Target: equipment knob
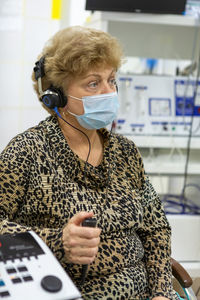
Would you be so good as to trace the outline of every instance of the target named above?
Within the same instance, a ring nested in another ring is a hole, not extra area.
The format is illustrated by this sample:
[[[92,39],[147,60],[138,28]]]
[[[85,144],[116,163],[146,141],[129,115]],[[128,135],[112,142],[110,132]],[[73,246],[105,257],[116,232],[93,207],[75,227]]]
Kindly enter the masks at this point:
[[[55,292],[57,292],[61,290],[62,286],[62,282],[58,277],[51,275],[47,275],[49,276],[45,276],[41,281],[41,285],[46,291],[54,293]]]

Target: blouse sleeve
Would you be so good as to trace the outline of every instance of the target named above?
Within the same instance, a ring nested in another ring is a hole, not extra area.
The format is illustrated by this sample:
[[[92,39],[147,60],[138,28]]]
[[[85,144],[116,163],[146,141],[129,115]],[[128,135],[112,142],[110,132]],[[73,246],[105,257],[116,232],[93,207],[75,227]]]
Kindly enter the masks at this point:
[[[146,266],[148,275],[150,294],[151,298],[158,296],[166,297],[170,299],[174,299],[174,293],[172,285],[172,275],[170,259],[171,257],[171,229],[165,214],[163,206],[159,197],[152,186],[147,176],[145,175],[143,165],[141,157],[139,161],[141,165],[140,168],[140,192],[142,201],[143,213],[143,220],[142,227],[138,230],[138,234],[143,244],[144,249],[145,253],[144,255],[144,259]]]
[[[15,216],[20,208],[23,204],[24,198],[27,190],[29,174],[29,168],[31,164],[31,149],[20,142],[12,141],[7,147],[0,156],[0,234],[22,232],[32,230],[38,234],[54,253],[59,260],[64,256],[64,251],[62,243],[62,228],[41,228],[36,226],[32,227],[27,226],[23,226],[15,222]]]

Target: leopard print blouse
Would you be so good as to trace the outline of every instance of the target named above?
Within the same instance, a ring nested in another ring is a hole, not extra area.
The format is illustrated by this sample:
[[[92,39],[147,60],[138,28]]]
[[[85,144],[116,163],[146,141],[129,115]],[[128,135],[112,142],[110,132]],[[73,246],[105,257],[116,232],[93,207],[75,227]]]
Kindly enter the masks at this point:
[[[170,228],[166,218],[159,198],[145,175],[142,160],[138,150],[133,142],[117,134],[111,134],[105,129],[99,130],[104,140],[104,155],[101,164],[95,167],[88,163],[85,169],[85,162],[78,157],[69,147],[63,135],[55,116],[50,116],[38,125],[13,138],[0,156],[0,234],[34,230],[47,244],[80,290],[84,299],[117,299],[121,300],[134,299],[150,299],[156,296],[164,296],[170,299],[178,299],[172,288],[170,260]],[[62,244],[62,229],[70,218],[79,211],[93,211],[98,222],[97,226],[102,229],[100,247],[95,261],[89,266],[87,275],[84,285],[80,286],[82,265],[67,264]]]

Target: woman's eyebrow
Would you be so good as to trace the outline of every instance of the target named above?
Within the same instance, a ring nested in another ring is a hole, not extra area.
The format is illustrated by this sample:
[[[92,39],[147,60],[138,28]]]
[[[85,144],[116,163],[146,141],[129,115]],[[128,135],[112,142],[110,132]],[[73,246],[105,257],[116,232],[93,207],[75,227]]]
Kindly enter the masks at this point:
[[[83,79],[85,79],[92,76],[98,77],[102,77],[98,74],[96,73],[93,73],[89,74],[83,77]]]
[[[96,76],[94,77],[102,78],[100,77],[102,76],[97,73],[91,73],[87,75],[82,78],[85,79],[91,76]],[[115,72],[114,68],[109,75],[109,76],[113,75],[111,74]]]

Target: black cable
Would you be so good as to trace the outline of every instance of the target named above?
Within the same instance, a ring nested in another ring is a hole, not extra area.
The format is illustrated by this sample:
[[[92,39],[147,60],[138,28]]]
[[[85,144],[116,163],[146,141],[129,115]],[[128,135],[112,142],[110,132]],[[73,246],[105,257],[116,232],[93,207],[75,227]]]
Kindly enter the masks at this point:
[[[200,74],[200,50],[199,48],[198,60],[197,73],[195,81],[193,100],[192,106],[191,121],[188,138],[187,145],[186,158],[184,174],[184,178],[183,187],[180,195],[176,195],[166,194],[163,198],[163,202],[166,203],[170,204],[171,207],[175,205],[180,207],[183,209],[178,213],[184,214],[188,213],[188,209],[190,214],[200,214],[200,207],[195,205],[190,205],[186,203],[190,201],[189,200],[185,195],[186,189],[189,185],[190,186],[187,182],[188,176],[188,170],[190,154],[191,146],[191,140],[193,133],[192,129],[193,129],[194,114],[196,97],[197,95],[198,86]],[[186,91],[184,95],[184,108],[185,110],[186,100],[187,88],[186,87]],[[168,213],[172,213],[173,215],[173,212],[169,212],[165,206],[165,212]],[[187,86],[185,86],[188,87],[190,81],[188,76]],[[169,200],[172,198],[179,201],[179,203],[175,202],[177,201]]]
[[[180,195],[168,194],[164,195],[164,196],[162,200],[164,205],[166,215],[167,214],[182,214],[199,215],[200,213],[200,206],[196,204],[191,200],[189,199],[185,199],[188,201],[185,204],[180,201],[181,197]]]
[[[58,117],[59,117],[66,123],[75,129],[84,134],[84,135],[87,139],[88,140],[89,148],[88,154],[85,162],[84,171],[84,180],[86,188],[87,188],[86,177],[87,165],[88,161],[91,151],[91,143],[89,138],[86,134],[86,133],[81,130],[77,128],[73,125],[64,119],[59,112],[57,107],[56,107],[52,110],[54,110]],[[109,146],[108,163],[108,177],[106,187],[106,200],[107,202],[108,192],[108,186],[110,179],[110,148]],[[88,266],[89,265],[83,265],[82,267],[82,271],[80,285],[83,285],[87,274]],[[112,131],[114,126],[114,122],[112,122],[112,124],[109,136],[109,143],[110,145],[110,140],[112,133]]]
[[[109,133],[109,138],[108,143],[109,141],[109,146],[108,161],[108,175],[106,187],[106,201],[107,203],[108,195],[108,189],[110,178],[110,170],[111,172],[110,163],[111,163],[110,156],[110,141],[112,134],[112,133],[114,126],[114,121],[113,121],[111,126],[110,135]]]
[[[194,113],[196,97],[197,93],[199,77],[200,77],[200,52],[199,50],[198,64],[198,68],[196,77],[194,93],[192,109],[191,121],[189,133],[188,138],[187,146],[186,159],[184,175],[184,180],[182,192],[181,194],[184,200],[185,200],[185,191],[188,175],[188,168],[190,155],[191,145],[192,132],[194,117]]]
[[[200,215],[200,205],[197,204],[192,201],[185,196],[173,194],[165,194],[162,199],[164,206],[166,215],[167,214],[185,214],[196,215]],[[185,186],[187,188],[191,187],[197,189],[199,192],[200,190],[200,185],[194,183],[190,183]],[[185,199],[185,203],[183,203],[183,199]]]
[[[90,153],[91,153],[91,143],[89,138],[86,134],[86,133],[81,130],[77,128],[73,125],[64,119],[59,112],[57,107],[55,108],[54,109],[55,113],[66,123],[75,129],[84,134],[84,135],[87,139],[88,140],[89,148],[88,154],[85,162],[84,171],[84,175],[83,173],[85,186],[87,189],[86,177],[87,165]],[[83,265],[82,267],[81,278],[80,285],[83,285],[87,274],[88,266],[89,265]]]
[[[191,122],[190,127],[187,144],[186,160],[185,164],[184,177],[183,187],[180,195],[179,198],[182,203],[185,204],[187,199],[185,195],[185,190],[187,181],[188,173],[188,167],[190,154],[191,142],[191,138],[193,133],[192,131],[194,115],[195,101],[197,92],[199,75],[200,67],[199,65],[200,61],[200,50],[199,52],[199,56],[197,64],[198,64],[197,68],[198,68],[197,72],[195,88],[192,109]],[[195,58],[195,50],[197,45],[198,35],[198,30],[199,26],[196,26],[195,28],[194,41],[192,50],[192,54],[191,61],[193,62]],[[193,64],[191,63],[185,91],[184,96],[184,114],[185,116],[186,99],[187,91],[189,84],[190,80],[189,76],[191,75],[192,71]],[[198,19],[200,19],[200,14],[199,17]]]
[[[110,169],[111,171],[110,164],[110,148],[109,146],[108,161],[108,176],[106,186],[106,201],[107,203],[108,195],[108,187],[110,179]],[[88,264],[82,266],[82,272],[81,274],[80,285],[83,285],[85,281],[87,274],[88,268]],[[110,140],[112,133],[113,128],[114,126],[114,122],[112,122],[112,124],[109,136],[109,140],[108,141],[110,145]],[[89,227],[95,227],[90,225]]]
[[[87,166],[88,161],[91,151],[91,143],[89,138],[85,132],[80,129],[79,129],[64,119],[59,112],[57,107],[56,107],[53,109],[58,116],[66,123],[83,134],[87,139],[88,141],[89,149],[87,157],[85,162],[84,171],[84,180],[86,186],[86,178],[85,174],[86,176]]]

